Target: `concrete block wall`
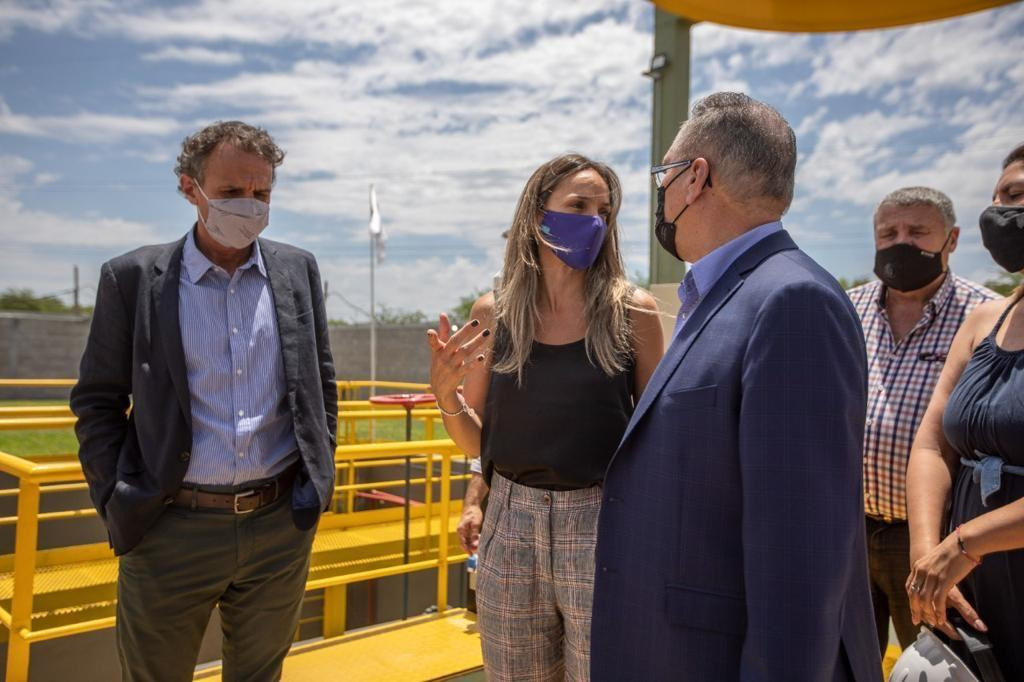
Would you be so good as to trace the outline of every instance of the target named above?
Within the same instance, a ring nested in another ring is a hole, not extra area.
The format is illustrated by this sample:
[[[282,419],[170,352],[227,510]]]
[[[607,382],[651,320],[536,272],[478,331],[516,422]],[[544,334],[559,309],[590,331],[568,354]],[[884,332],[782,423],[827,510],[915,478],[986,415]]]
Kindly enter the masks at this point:
[[[88,334],[90,317],[28,313],[0,312],[0,378],[75,378]],[[429,353],[425,333],[430,325],[378,326],[377,341],[377,378],[383,380],[426,382],[429,376]],[[370,334],[368,325],[331,326],[330,334],[338,379],[368,379],[370,375],[369,346]],[[67,398],[67,389],[0,389],[0,399]]]

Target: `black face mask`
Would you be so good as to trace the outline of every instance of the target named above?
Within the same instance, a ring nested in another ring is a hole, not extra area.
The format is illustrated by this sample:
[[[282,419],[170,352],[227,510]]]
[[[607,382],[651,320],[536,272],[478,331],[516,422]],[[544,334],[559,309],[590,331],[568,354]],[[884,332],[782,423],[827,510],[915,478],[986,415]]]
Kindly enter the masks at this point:
[[[996,263],[1011,273],[1017,273],[1024,269],[1024,206],[990,206],[981,213],[979,224],[983,243]]]
[[[676,223],[689,206],[689,204],[685,205],[671,222],[665,219],[664,210],[665,195],[667,188],[681,176],[681,172],[664,186],[657,188],[657,202],[655,214],[655,235],[663,249],[680,261],[684,260],[678,255],[675,244]],[[710,174],[705,183],[705,187],[711,187]]]
[[[937,279],[944,271],[941,255],[952,235],[951,231],[939,252],[930,252],[910,244],[902,243],[894,245],[876,252],[874,272],[887,287],[900,291],[912,291],[920,289]]]

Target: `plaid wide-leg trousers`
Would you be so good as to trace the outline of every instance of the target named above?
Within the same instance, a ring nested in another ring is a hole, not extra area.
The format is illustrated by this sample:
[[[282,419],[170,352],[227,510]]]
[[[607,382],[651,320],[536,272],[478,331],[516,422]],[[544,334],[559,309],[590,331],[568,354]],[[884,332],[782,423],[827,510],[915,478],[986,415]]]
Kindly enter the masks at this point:
[[[590,635],[596,535],[602,491],[597,486],[581,490],[553,491],[519,485],[495,473],[491,482],[490,497],[480,539],[476,597],[486,674],[492,682],[516,681],[589,680]]]

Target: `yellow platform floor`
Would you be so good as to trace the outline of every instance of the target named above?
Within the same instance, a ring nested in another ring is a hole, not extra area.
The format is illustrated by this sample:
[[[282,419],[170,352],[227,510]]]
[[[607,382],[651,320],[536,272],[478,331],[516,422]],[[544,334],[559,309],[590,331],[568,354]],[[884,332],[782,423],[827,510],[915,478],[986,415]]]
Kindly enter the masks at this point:
[[[116,600],[117,560],[104,543],[41,552],[34,578],[33,629],[39,629],[113,617]],[[314,581],[402,564],[403,522],[397,521],[355,527],[329,527],[342,519],[325,518],[314,540],[309,579]],[[433,518],[429,534],[421,517],[410,524],[410,563],[436,558],[440,520]],[[9,610],[13,591],[12,558],[8,555],[0,558],[0,606]],[[457,506],[449,521],[449,557],[463,558],[455,532],[459,517]],[[7,641],[7,628],[0,628],[0,643]],[[95,629],[113,626],[109,620]]]
[[[479,637],[474,616],[461,609],[454,609],[443,615],[422,616],[404,622],[369,628],[327,640],[298,645],[292,649],[285,661],[283,675],[284,682],[327,682],[331,680],[343,680],[347,682],[419,682],[445,679],[481,669],[483,665]],[[219,667],[197,672],[196,680],[212,681],[222,679]]]

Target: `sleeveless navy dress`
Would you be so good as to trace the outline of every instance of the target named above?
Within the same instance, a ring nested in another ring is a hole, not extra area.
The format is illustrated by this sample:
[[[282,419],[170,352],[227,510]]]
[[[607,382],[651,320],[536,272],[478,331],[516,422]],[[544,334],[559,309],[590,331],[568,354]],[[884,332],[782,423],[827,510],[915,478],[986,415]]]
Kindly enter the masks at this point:
[[[995,336],[1019,298],[1002,313],[992,331],[976,348],[949,398],[943,417],[943,429],[947,440],[960,457],[978,461],[984,455],[999,456],[1007,465],[1024,466],[1024,350],[1006,351],[998,346]],[[974,569],[959,585],[966,599],[973,605],[988,628],[996,656],[1006,680],[1024,680],[1024,549],[985,555],[982,565]],[[980,482],[975,482],[975,469],[961,464],[953,485],[949,533],[959,525],[1024,497],[1024,476],[1002,473],[1000,488],[983,503]]]

